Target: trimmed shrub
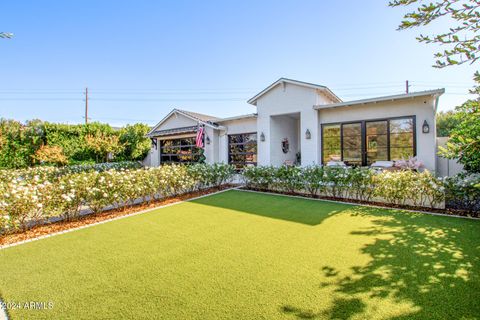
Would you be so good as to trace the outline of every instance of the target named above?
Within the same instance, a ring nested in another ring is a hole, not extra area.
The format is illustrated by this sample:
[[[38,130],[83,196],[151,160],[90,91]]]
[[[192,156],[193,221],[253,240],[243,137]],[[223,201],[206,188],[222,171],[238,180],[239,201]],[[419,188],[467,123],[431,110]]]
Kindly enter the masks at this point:
[[[156,198],[173,196],[206,187],[219,186],[231,180],[234,173],[234,168],[225,164],[209,165],[204,164],[191,167],[183,165],[165,165],[156,168],[140,169],[134,169],[126,168],[122,165],[109,165],[102,166],[88,166],[84,168],[65,169],[48,167],[19,170],[6,170],[0,171],[0,234],[6,230],[11,231],[28,228],[28,224],[37,220],[61,215],[67,220],[73,220],[78,218],[83,209],[89,208],[94,212],[99,212],[108,206],[124,207],[133,205],[137,201],[151,201]]]
[[[446,194],[446,207],[452,209],[465,210],[473,213],[477,215],[480,214],[480,174],[475,174],[461,173],[452,177],[448,177],[444,179]]]
[[[326,189],[326,186],[324,182],[324,167],[314,165],[306,167],[301,170],[301,179],[304,185],[303,187],[312,197],[316,196],[320,193],[324,193]]]
[[[304,183],[302,180],[302,170],[300,167],[292,166],[282,166],[275,169],[274,175],[275,179],[274,183],[275,187],[281,191],[292,193],[296,191],[300,191],[304,187]]]

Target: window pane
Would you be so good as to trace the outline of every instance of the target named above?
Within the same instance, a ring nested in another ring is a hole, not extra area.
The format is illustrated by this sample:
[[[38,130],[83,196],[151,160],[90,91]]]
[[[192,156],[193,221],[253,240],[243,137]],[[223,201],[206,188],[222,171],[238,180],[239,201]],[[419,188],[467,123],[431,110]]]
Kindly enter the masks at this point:
[[[229,151],[229,163],[235,165],[239,169],[243,168],[248,164],[256,165],[257,159],[257,133],[252,133],[250,134],[243,134],[229,135],[228,139],[229,143],[228,149]]]
[[[341,160],[341,143],[340,128],[340,124],[336,124],[332,125],[323,125],[323,131],[322,135],[323,139],[323,148],[322,152],[323,156],[323,163],[325,164],[330,161],[334,160],[337,161]]]
[[[367,129],[367,135],[386,135],[387,133],[387,121],[375,121],[373,122],[367,122],[367,126],[366,131]]]
[[[390,135],[390,144],[391,148],[398,147],[404,147],[411,148],[413,151],[413,133],[407,133],[409,132],[405,133],[395,133]]]
[[[413,133],[414,129],[413,122],[413,118],[406,118],[402,119],[398,119],[390,120],[390,159],[393,160],[407,159],[414,155],[414,140]]]
[[[361,127],[361,123],[354,123],[350,124],[343,124],[343,160],[346,164],[361,165],[362,161],[362,146]]]
[[[408,158],[413,156],[414,155],[413,150],[413,148],[391,148],[390,150],[391,160],[395,160],[408,159]]]
[[[388,160],[388,149],[387,145],[388,141],[387,136],[387,121],[376,121],[372,122],[366,122],[366,141],[367,161],[367,165],[370,165],[376,161],[383,160]]]
[[[398,119],[390,120],[390,132],[393,133],[412,132],[413,132],[413,119],[411,118],[406,118],[404,119]]]
[[[161,154],[160,159],[162,163],[179,162],[186,163],[195,162],[199,162],[199,155],[200,149],[195,146],[195,137],[186,137],[188,138],[169,139],[160,141],[160,150]]]

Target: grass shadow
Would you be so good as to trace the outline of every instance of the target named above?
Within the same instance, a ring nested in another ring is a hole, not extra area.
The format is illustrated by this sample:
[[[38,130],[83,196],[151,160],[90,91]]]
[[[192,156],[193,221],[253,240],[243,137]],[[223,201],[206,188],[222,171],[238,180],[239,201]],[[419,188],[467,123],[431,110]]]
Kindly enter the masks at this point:
[[[297,198],[293,202],[291,197],[271,194],[265,194],[235,190],[225,192],[214,196],[197,199],[189,202],[210,206],[219,207],[249,214],[252,214],[264,217],[283,220],[293,222],[314,226],[319,224],[327,218],[333,215],[352,208],[352,205],[322,201],[319,207],[319,200]],[[232,194],[235,195],[232,200]]]
[[[351,273],[343,276],[331,266],[323,266],[324,277],[335,280],[329,283],[321,282],[318,289],[333,285],[334,290],[333,305],[319,318],[336,319],[348,319],[354,316],[366,318],[365,307],[387,301],[392,304],[403,304],[411,306],[407,312],[399,312],[384,318],[401,320],[406,319],[480,319],[480,305],[478,301],[480,289],[480,223],[472,220],[433,216],[392,210],[386,210],[364,207],[354,207],[352,214],[371,217],[372,227],[355,230],[350,233],[354,236],[367,236],[375,238],[373,243],[364,245],[360,252],[372,258],[366,265],[350,267]],[[297,318],[305,311],[300,308],[290,306]]]

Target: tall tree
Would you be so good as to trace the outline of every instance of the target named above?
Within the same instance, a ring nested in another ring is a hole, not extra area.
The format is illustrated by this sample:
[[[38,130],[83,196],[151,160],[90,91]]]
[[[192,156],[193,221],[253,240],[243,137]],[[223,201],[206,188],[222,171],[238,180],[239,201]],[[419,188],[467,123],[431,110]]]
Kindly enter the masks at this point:
[[[442,18],[450,20],[452,24],[450,28],[436,35],[420,35],[416,40],[426,43],[434,43],[448,46],[448,48],[435,54],[436,60],[434,66],[439,68],[466,63],[474,63],[479,59],[480,47],[480,1],[476,0],[441,0],[434,3],[421,4],[414,10],[406,14],[397,30],[403,30],[427,25],[436,20]],[[394,0],[389,2],[389,6],[394,7],[411,5],[415,3],[422,3],[422,0]]]
[[[414,10],[406,14],[397,30],[402,30],[425,26],[438,19],[448,19],[451,24],[449,29],[436,35],[420,35],[417,40],[424,43],[432,43],[447,46],[447,49],[436,53],[434,67],[441,68],[468,63],[473,64],[479,60],[480,46],[480,0],[439,0],[435,3],[431,2],[426,4],[421,0],[393,0],[388,3],[392,7],[418,5]],[[463,164],[465,169],[470,172],[480,172],[480,74],[477,70],[474,75],[475,86],[470,92],[476,95],[476,99],[469,100],[457,108],[453,119],[458,122],[450,132],[450,137],[447,147],[440,150],[442,156],[452,159],[456,159]]]
[[[458,113],[453,110],[451,110],[444,112],[442,111],[437,113],[436,118],[436,124],[437,136],[440,137],[449,137],[451,133],[452,130],[456,128],[461,121],[462,119],[456,115]]]

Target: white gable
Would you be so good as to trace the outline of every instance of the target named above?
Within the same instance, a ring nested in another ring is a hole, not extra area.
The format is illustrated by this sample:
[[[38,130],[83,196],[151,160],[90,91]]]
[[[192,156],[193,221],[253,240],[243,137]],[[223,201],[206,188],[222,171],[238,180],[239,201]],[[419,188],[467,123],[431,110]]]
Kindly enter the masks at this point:
[[[189,118],[182,114],[174,112],[174,113],[170,114],[160,125],[155,128],[155,131],[172,129],[184,127],[194,126],[198,125],[198,122],[190,118]]]

